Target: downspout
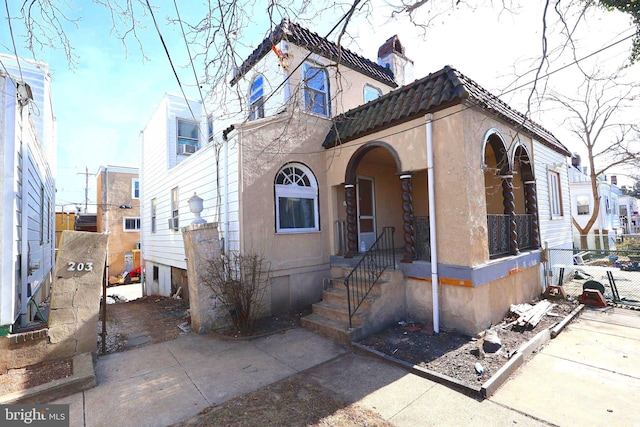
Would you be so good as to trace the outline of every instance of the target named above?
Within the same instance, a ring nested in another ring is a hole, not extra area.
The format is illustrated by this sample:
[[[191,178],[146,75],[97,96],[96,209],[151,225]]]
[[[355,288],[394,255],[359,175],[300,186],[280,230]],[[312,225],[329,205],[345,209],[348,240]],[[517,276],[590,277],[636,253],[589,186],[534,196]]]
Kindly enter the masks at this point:
[[[431,266],[432,295],[433,319],[433,329],[435,333],[439,333],[439,298],[438,287],[439,283],[437,267],[438,263],[437,256],[436,214],[435,203],[434,178],[433,169],[433,153],[432,128],[433,114],[430,113],[425,115],[426,135],[427,163],[428,192],[429,208],[430,244]]]
[[[25,117],[24,108],[28,108],[27,104],[24,105],[18,100],[19,107],[18,108],[20,132],[20,148],[23,168],[20,172],[19,179],[21,182],[21,232],[20,241],[21,247],[20,268],[21,290],[21,302],[20,323],[21,327],[26,327],[28,322],[28,307],[30,298],[29,293],[29,278],[30,274],[29,267],[30,250],[29,246],[28,233],[30,224],[28,212],[29,188],[28,175],[30,166],[29,157],[29,139],[26,134],[24,115]]]
[[[229,171],[228,173],[229,159],[228,147],[229,143],[228,136],[229,135],[225,134],[223,139],[224,143],[224,246],[224,253],[227,254],[229,253],[229,225],[230,227],[229,218]]]

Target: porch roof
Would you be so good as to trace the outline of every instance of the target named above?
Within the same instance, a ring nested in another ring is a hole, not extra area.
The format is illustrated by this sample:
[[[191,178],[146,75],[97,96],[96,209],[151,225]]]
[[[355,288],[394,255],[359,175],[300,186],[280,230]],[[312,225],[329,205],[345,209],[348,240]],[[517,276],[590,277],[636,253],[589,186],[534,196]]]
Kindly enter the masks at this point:
[[[516,130],[526,133],[558,152],[570,156],[569,150],[550,132],[512,108],[507,104],[455,69],[446,65],[444,68],[412,83],[395,90],[366,104],[362,105],[334,118],[334,124],[324,140],[323,147],[330,148],[367,135],[385,129],[430,113],[436,112],[454,105],[465,103],[482,109],[513,125]]]
[[[231,81],[231,87],[235,84],[262,58],[280,41],[284,40],[336,62],[339,60],[342,65],[349,67],[394,88],[398,86],[394,79],[392,71],[347,49],[343,48],[321,36],[285,18],[262,42],[241,65]]]

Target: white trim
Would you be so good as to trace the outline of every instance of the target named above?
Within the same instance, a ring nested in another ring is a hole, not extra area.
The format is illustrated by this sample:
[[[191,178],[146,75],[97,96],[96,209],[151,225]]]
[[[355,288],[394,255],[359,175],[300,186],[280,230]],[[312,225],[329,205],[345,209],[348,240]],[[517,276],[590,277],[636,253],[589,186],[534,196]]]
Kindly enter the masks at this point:
[[[300,186],[294,183],[285,185],[281,184],[274,184],[275,190],[275,205],[276,233],[281,234],[311,232],[319,231],[319,213],[318,186],[316,178],[310,169],[303,164],[295,162],[285,164],[276,175],[276,182],[281,173],[287,168],[296,168],[305,174],[309,182],[309,186]],[[311,200],[313,201],[313,215],[314,227],[296,228],[281,228],[280,221],[280,199],[286,199],[284,198]]]

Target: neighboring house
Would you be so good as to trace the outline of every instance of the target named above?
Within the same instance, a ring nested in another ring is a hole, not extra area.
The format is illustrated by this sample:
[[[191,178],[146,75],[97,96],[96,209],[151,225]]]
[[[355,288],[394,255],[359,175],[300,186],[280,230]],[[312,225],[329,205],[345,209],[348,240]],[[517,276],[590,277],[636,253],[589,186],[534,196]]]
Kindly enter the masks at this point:
[[[615,249],[616,237],[622,233],[622,225],[620,220],[619,201],[621,190],[610,182],[604,177],[597,177],[597,192],[599,200],[599,213],[587,236],[587,247],[582,247],[580,233],[574,225],[573,230],[575,247],[582,249]],[[584,227],[591,218],[597,202],[594,198],[590,176],[583,169],[575,157],[569,170],[569,174],[571,197],[571,213],[574,220],[580,227]]]
[[[46,321],[46,315],[37,311],[48,296],[54,262],[55,232],[54,228],[55,188],[52,166],[48,160],[55,151],[55,130],[50,91],[50,78],[46,64],[21,59],[19,68],[14,57],[0,55],[0,107],[0,182],[3,198],[3,208],[0,212],[0,244],[2,248],[0,260],[0,330],[2,335],[36,327]]]
[[[203,219],[218,223],[223,250],[262,254],[270,261],[273,281],[267,297],[272,314],[318,302],[307,325],[339,311],[323,287],[331,277],[337,289],[351,268],[382,234],[395,228],[395,235],[385,234],[398,253],[400,273],[391,273],[391,285],[369,309],[367,332],[399,318],[441,322],[443,327],[473,333],[499,322],[512,304],[532,300],[543,291],[542,244],[571,250],[571,223],[566,162],[570,153],[552,134],[515,111],[455,69],[448,67],[394,90],[406,78],[392,72],[410,71],[411,65],[397,36],[380,46],[378,64],[344,49],[336,66],[338,46],[320,36],[285,20],[261,43],[226,83],[222,82],[206,105],[167,94],[141,135],[142,244],[148,289],[167,295],[186,266],[180,229],[195,218],[186,205],[194,193],[204,199]],[[371,268],[378,268],[380,261],[366,257]],[[245,95],[238,100],[228,97],[234,91]],[[432,268],[435,255],[438,268]]]
[[[97,220],[97,232],[109,235],[107,246],[107,256],[108,276],[118,276],[125,271],[130,272],[139,267],[140,225],[140,182],[137,168],[114,166],[101,166],[96,176],[97,196],[98,203],[96,216]]]
[[[619,198],[619,203],[620,221],[623,234],[636,234],[640,233],[640,199],[627,195],[621,195]]]
[[[56,219],[55,226],[55,247],[59,248],[62,231],[75,229],[76,212],[60,211],[55,212]]]

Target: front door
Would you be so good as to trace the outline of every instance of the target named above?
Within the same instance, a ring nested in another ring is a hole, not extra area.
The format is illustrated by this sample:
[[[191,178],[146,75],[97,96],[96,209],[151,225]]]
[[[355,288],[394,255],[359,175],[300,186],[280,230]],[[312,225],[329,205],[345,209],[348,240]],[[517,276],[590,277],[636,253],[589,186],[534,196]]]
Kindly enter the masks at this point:
[[[375,202],[374,182],[372,178],[358,177],[357,188],[358,229],[359,233],[358,246],[359,251],[367,250],[374,244],[376,237]]]

